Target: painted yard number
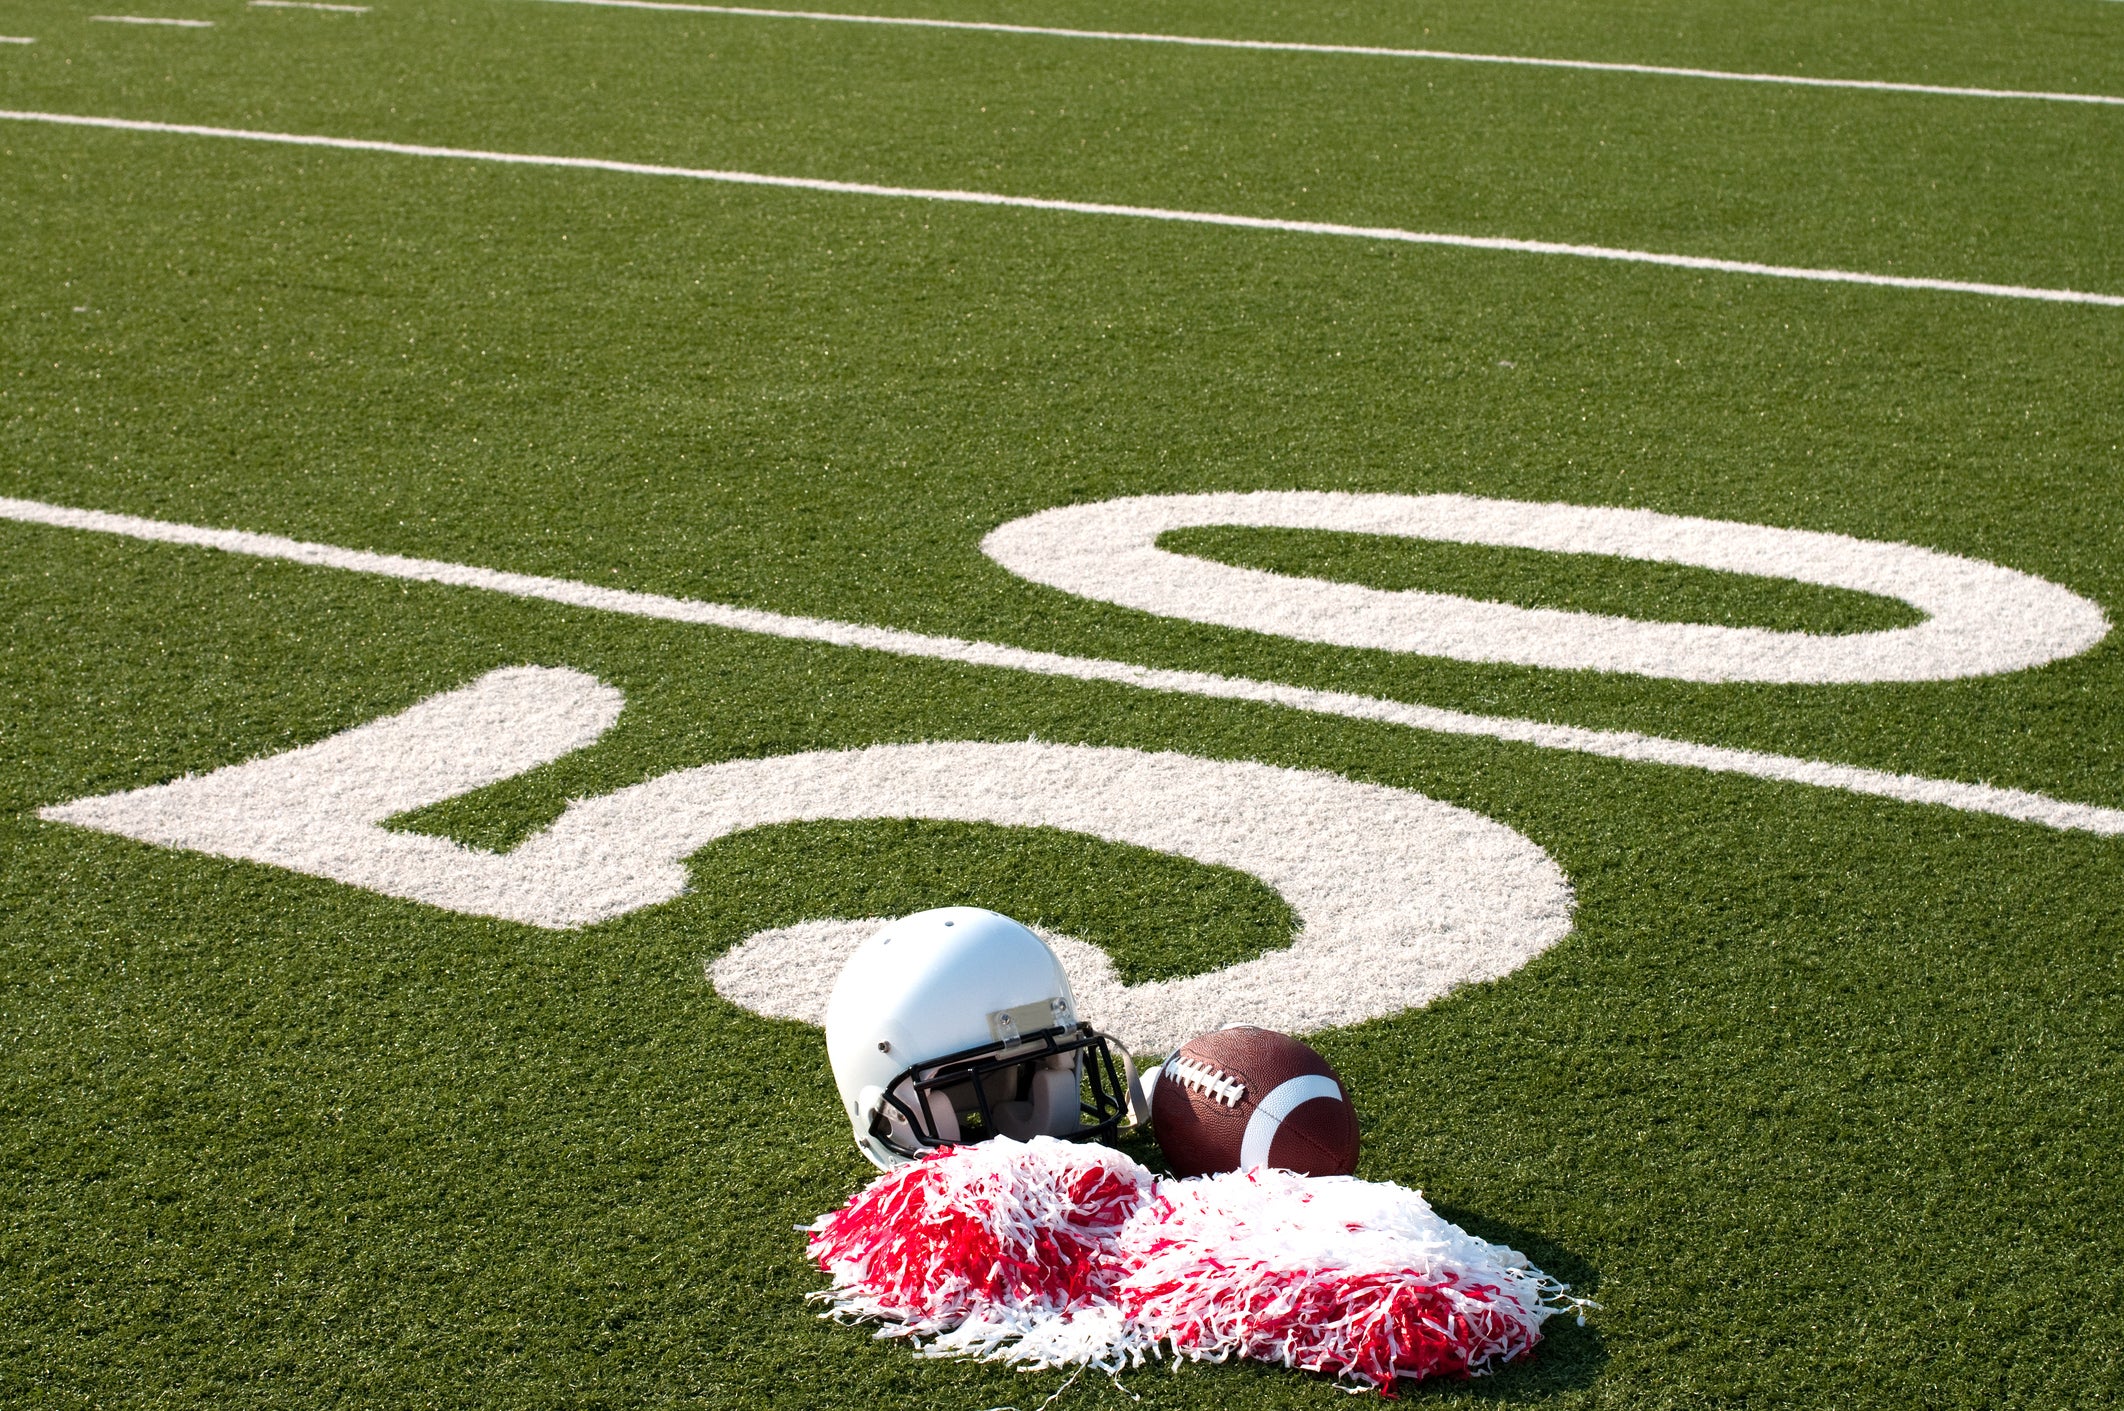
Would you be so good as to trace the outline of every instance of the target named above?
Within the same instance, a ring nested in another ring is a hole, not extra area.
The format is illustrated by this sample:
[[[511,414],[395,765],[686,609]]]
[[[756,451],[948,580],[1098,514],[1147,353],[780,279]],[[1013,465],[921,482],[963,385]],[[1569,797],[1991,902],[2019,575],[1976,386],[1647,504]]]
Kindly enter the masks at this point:
[[[678,897],[687,884],[686,858],[712,841],[750,828],[805,821],[905,817],[1062,829],[1246,871],[1280,892],[1301,922],[1293,945],[1211,973],[1127,987],[1096,946],[1056,936],[1086,1015],[1142,1050],[1171,1048],[1205,1027],[1241,1019],[1301,1034],[1421,1006],[1459,984],[1506,975],[1569,933],[1574,898],[1562,871],[1539,845],[1500,823],[1413,792],[1247,761],[1049,743],[929,742],[740,760],[683,769],[571,806],[553,825],[505,855],[382,827],[387,818],[495,783],[593,744],[620,716],[619,691],[573,669],[527,666],[496,671],[399,713],[290,752],[155,786],[52,806],[41,817],[161,845],[272,865],[451,910],[558,929],[588,925]],[[1633,511],[1475,499],[1297,492],[1140,498],[1046,511],[999,527],[982,548],[1014,573],[1075,593],[1171,616],[1319,641],[1481,660],[1720,681],[1924,680],[2020,669],[2085,650],[2108,631],[2100,608],[2056,585],[2015,570],[1902,545]],[[1914,627],[1840,636],[1641,621],[1299,579],[1189,559],[1155,547],[1165,530],[1213,523],[1327,529],[1639,558],[1780,577],[1897,597],[1928,615]],[[714,965],[718,991],[757,1012],[817,1020],[840,959],[874,922],[825,918],[753,936]]]

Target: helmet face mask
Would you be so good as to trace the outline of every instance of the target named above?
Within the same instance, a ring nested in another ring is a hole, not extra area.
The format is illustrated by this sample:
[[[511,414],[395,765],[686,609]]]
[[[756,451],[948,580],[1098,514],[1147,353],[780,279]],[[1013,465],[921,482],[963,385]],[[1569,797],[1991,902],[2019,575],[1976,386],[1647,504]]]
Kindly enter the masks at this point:
[[[927,1148],[977,1142],[998,1134],[1022,1140],[1037,1134],[1084,1140],[1108,1140],[1128,1113],[1127,1087],[1107,1039],[1088,1024],[1074,1022],[953,1054],[907,1070],[882,1092],[882,1102],[870,1121],[870,1136],[909,1159]]]
[[[952,907],[917,913],[888,924],[859,948],[844,967],[827,1008],[826,1038],[834,1075],[856,1144],[874,1164],[887,1168],[935,1148],[998,1137],[1110,1138],[1133,1109],[1134,1071],[1125,1050],[1079,1019],[1067,974],[1044,940],[1014,920],[980,908]]]

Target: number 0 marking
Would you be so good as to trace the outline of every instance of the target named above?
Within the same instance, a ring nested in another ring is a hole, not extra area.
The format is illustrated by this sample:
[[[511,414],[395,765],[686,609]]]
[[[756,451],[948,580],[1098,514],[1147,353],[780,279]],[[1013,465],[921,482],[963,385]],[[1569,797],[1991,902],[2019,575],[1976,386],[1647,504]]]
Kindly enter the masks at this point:
[[[1482,662],[1607,671],[1704,682],[1843,683],[1950,679],[2025,669],[2085,651],[2105,637],[2109,625],[2099,606],[2050,581],[1998,565],[1917,547],[1834,534],[1615,508],[1477,498],[1296,491],[1152,496],[1049,509],[1002,525],[984,539],[983,551],[1014,574],[1076,595],[1166,616],[1325,643]],[[1155,541],[1166,531],[1212,524],[1330,530],[1681,564],[1880,594],[1910,603],[1929,619],[1907,628],[1838,635],[1668,622],[1519,606],[1431,592],[1382,590],[1231,566],[1162,550]]]

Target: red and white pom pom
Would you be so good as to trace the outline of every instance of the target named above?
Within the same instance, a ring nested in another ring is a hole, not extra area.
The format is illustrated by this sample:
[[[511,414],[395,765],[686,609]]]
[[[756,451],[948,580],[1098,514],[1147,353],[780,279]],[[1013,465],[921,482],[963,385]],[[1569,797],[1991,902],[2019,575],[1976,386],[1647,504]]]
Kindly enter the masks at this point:
[[[1158,1185],[1157,1198],[1132,1217],[1120,1236],[1120,1257],[1129,1270],[1119,1285],[1120,1302],[1128,1320],[1188,1359],[1221,1361],[1235,1355],[1336,1375],[1386,1392],[1397,1378],[1475,1375],[1530,1353],[1547,1317],[1570,1306],[1564,1288],[1515,1251],[1480,1240],[1435,1214],[1420,1194],[1395,1185],[1257,1169]]]
[[[1515,1251],[1480,1240],[1439,1217],[1418,1193],[1390,1184],[1262,1169],[1160,1183],[1118,1151],[1041,1137],[1024,1144],[1004,1138],[938,1152],[882,1174],[845,1206],[810,1226],[809,1254],[832,1277],[830,1316],[881,1320],[881,1336],[927,1337],[919,1355],[1004,1361],[1025,1367],[1090,1366],[1114,1373],[1165,1347],[1176,1357],[1221,1361],[1237,1355],[1335,1375],[1387,1393],[1397,1378],[1477,1375],[1532,1351],[1547,1317],[1583,1303]]]
[[[1026,1366],[1089,1365],[1115,1371],[1132,1355],[1139,1361],[1148,1340],[1125,1327],[1113,1295],[1124,1270],[1114,1257],[1121,1227],[1152,1193],[1153,1177],[1137,1163],[1110,1148],[1037,1137],[1025,1143],[999,1137],[974,1145],[945,1149],[884,1173],[845,1205],[811,1225],[808,1253],[833,1279],[831,1316],[879,1320],[889,1324],[880,1336],[933,1336],[922,1355],[976,1357]]]

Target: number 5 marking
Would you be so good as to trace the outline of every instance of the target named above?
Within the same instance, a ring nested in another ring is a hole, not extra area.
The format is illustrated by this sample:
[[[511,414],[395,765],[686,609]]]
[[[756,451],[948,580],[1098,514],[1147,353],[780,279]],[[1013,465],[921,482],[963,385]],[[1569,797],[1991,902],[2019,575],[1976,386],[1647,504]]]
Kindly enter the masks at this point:
[[[1364,1021],[1424,1004],[1460,984],[1504,976],[1569,933],[1574,897],[1561,869],[1531,840],[1490,818],[1409,791],[1263,763],[1033,741],[894,744],[734,761],[683,769],[570,806],[554,824],[505,855],[380,826],[390,817],[520,773],[589,745],[619,717],[620,692],[572,669],[522,667],[500,670],[392,716],[286,753],[155,786],[47,807],[41,817],[173,848],[259,862],[455,911],[552,928],[581,927],[678,897],[688,886],[687,858],[712,841],[748,829],[792,822],[904,817],[1066,830],[1246,871],[1281,893],[1301,923],[1291,945],[1211,973],[1124,987],[1096,948],[1060,938],[1086,1014],[1144,1049],[1174,1045],[1202,1029],[1242,1020],[1297,1033]],[[798,936],[764,932],[718,980],[723,991],[768,1012],[789,1012],[756,998],[818,966]]]

